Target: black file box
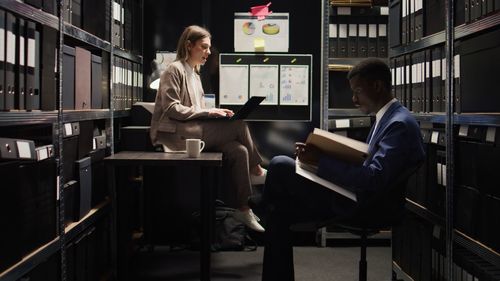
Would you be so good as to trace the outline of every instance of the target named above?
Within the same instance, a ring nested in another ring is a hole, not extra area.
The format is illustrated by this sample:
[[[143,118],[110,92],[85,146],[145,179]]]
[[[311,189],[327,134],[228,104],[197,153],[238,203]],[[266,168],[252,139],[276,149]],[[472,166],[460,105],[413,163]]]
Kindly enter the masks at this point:
[[[154,148],[151,142],[150,135],[150,126],[128,126],[121,128],[121,135],[122,137],[121,142],[121,146],[122,150],[137,151],[154,151]]]
[[[500,198],[500,188],[498,188],[498,179],[500,168],[500,164],[498,160],[500,156],[500,147],[489,144],[478,144],[477,149],[477,153],[474,158],[477,159],[476,166],[476,181],[477,187],[482,193],[487,194]]]
[[[75,179],[75,173],[74,175],[75,167],[75,162],[78,158],[77,159],[78,151],[78,136],[71,136],[63,139],[63,157],[62,172],[64,183],[68,182]]]
[[[500,30],[495,30],[461,42],[460,47],[461,57],[460,62],[461,90],[461,112],[499,112],[500,104],[500,95],[495,94],[494,89],[497,89],[497,68],[500,63]]]
[[[475,189],[470,187],[462,186],[455,186],[454,195],[454,224],[455,228],[472,238],[477,238],[477,225],[476,223],[479,216],[480,196],[479,192]]]
[[[424,18],[424,22],[426,23],[424,27],[425,30],[424,35],[427,36],[437,33],[444,30],[445,26],[445,1],[439,0],[426,0],[424,7],[425,11]]]
[[[91,206],[94,207],[99,204],[103,202],[108,194],[108,187],[107,185],[108,181],[105,164],[104,163],[105,153],[105,149],[98,149],[90,152],[89,155],[91,159],[92,180],[91,201]]]
[[[23,241],[20,239],[19,235],[21,227],[21,218],[20,213],[12,210],[18,210],[21,198],[20,190],[16,185],[16,179],[18,164],[19,163],[11,161],[11,162],[0,163],[0,176],[2,179],[2,183],[0,186],[0,220],[2,223],[2,239],[0,239],[0,267],[0,272],[2,272],[9,267],[22,259],[21,249]]]
[[[73,222],[77,221],[75,213],[76,209],[75,204],[76,197],[76,193],[78,190],[78,182],[74,180],[72,180],[64,184],[63,188],[64,204],[64,209],[65,211],[64,216],[64,220],[66,226],[72,222]]]
[[[110,36],[111,6],[110,1],[92,0],[84,0],[82,4],[82,23],[83,29],[89,32],[106,41],[110,41]]]
[[[80,159],[86,157],[93,148],[93,143],[94,139],[93,135],[94,125],[94,121],[89,120],[91,121],[83,121],[79,122],[79,130],[78,151],[78,158]]]
[[[77,194],[77,198],[76,202],[77,206],[77,210],[75,214],[76,215],[75,219],[79,220],[83,218],[90,210],[91,206],[91,198],[92,182],[91,159],[89,156],[84,158],[76,161],[76,167],[78,174],[79,190]]]
[[[63,48],[63,67],[64,71],[63,78],[63,88],[62,86],[63,94],[63,109],[70,110],[75,108],[75,49],[71,47],[64,45]]]
[[[15,140],[16,139],[6,138],[0,138],[0,160],[5,161],[3,160],[16,159],[18,158],[17,146]]]
[[[40,94],[41,104],[40,106],[42,110],[55,110],[56,108],[57,93],[56,86],[56,76],[55,63],[57,48],[57,31],[50,27],[46,26],[42,26],[42,35],[41,54],[41,90]]]
[[[477,173],[478,164],[476,160],[478,158],[477,143],[467,141],[463,139],[459,139],[457,142],[456,151],[456,160],[455,164],[456,170],[455,176],[457,184],[465,186],[474,187],[478,187],[476,183]]]
[[[481,212],[479,218],[480,224],[478,228],[478,240],[482,243],[490,247],[498,253],[500,250],[500,242],[498,238],[500,235],[500,216],[497,215],[500,213],[500,199],[495,197],[483,194],[481,197]]]
[[[36,110],[40,109],[40,42],[41,38],[35,22],[26,21],[27,33],[27,40],[33,40],[35,45],[26,44],[27,62],[26,60],[25,75],[26,82],[25,89],[25,104],[26,110]]]

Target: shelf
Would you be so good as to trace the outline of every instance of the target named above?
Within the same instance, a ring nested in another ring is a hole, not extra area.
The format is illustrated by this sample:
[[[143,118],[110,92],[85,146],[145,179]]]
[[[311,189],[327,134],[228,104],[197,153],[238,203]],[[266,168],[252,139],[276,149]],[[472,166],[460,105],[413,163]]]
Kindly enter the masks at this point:
[[[410,277],[407,273],[403,271],[399,265],[394,261],[393,262],[392,269],[395,274],[396,274],[397,280],[410,281],[414,281],[414,279]]]
[[[464,113],[460,114],[454,113],[454,125],[470,125],[493,126],[500,126],[500,113]],[[413,113],[413,116],[419,121],[424,122],[445,124],[446,120],[446,113]]]
[[[15,13],[29,19],[37,22],[44,25],[49,26],[59,31],[59,19],[55,16],[49,13],[48,13],[24,3],[22,3],[16,0],[2,0],[0,3],[0,7]]]
[[[110,199],[105,201],[89,211],[89,213],[79,221],[71,223],[65,227],[65,237],[66,241],[70,241],[76,237],[86,229],[96,223],[96,221],[105,215],[111,213],[110,204]]]
[[[463,113],[461,114],[455,114],[454,117],[454,123],[457,124],[471,125],[494,126],[500,126],[500,113]]]
[[[446,225],[445,224],[444,218],[441,217],[428,210],[426,207],[422,206],[417,203],[412,201],[407,198],[406,201],[406,208],[413,213],[436,225],[442,226]]]
[[[446,32],[443,31],[430,35],[412,43],[404,45],[389,49],[389,57],[395,57],[406,54],[410,53],[436,45],[440,44],[444,44],[445,40],[445,33]]]
[[[492,249],[468,236],[455,229],[454,234],[454,240],[457,244],[461,246],[485,260],[494,265],[500,269],[500,253],[498,253]]]
[[[495,13],[484,18],[471,23],[462,25],[455,28],[455,39],[460,39],[467,36],[472,35],[478,32],[483,31],[496,26],[500,25],[500,10]]]
[[[64,21],[64,25],[63,32],[66,35],[84,42],[93,46],[101,49],[105,51],[110,52],[111,50],[111,44],[108,42],[90,33],[72,25]]]
[[[131,53],[132,52],[127,51],[115,46],[113,50],[115,55],[119,56],[128,60],[141,64],[143,63],[143,59],[142,57]]]
[[[366,114],[362,113],[359,109],[353,108],[352,109],[348,108],[347,109],[341,108],[331,108],[329,109],[328,110],[328,117],[363,117],[367,116]]]
[[[111,113],[109,109],[95,109],[93,110],[73,110],[63,111],[63,123],[82,121],[110,118],[111,114]]]
[[[445,113],[412,113],[416,120],[421,122],[438,123],[444,124],[446,121],[446,117]]]
[[[117,110],[113,112],[113,118],[119,118],[128,117],[130,116],[130,112],[131,110],[129,109],[125,109],[127,110]]]
[[[15,126],[19,125],[40,124],[51,124],[57,122],[57,111],[31,111],[17,110],[15,111],[4,111],[0,112],[0,126]]]
[[[37,266],[39,264],[46,260],[46,259],[60,250],[61,244],[59,237],[58,237],[53,240],[39,248],[33,252],[26,256],[20,261],[0,274],[0,281],[13,280],[17,280]]]

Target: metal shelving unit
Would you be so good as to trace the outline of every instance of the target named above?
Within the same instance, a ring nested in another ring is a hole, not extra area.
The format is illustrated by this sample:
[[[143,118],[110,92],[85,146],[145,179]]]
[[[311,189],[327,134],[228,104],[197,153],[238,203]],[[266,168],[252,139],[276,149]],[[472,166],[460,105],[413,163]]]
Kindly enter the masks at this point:
[[[35,250],[20,261],[1,273],[0,274],[0,280],[17,280],[30,271],[37,265],[45,260],[59,251],[62,245],[59,236],[53,240],[39,248]]]
[[[414,281],[406,272],[402,270],[400,266],[395,262],[393,260],[392,266],[393,274],[396,274],[397,277],[398,278],[393,280],[413,281]]]
[[[128,60],[138,63],[142,64],[142,60],[143,60],[142,56],[139,56],[128,51],[122,49],[118,47],[114,46],[113,48],[114,54],[115,55]]]
[[[443,226],[444,228],[445,222],[444,218],[435,214],[423,206],[419,205],[419,204],[408,199],[406,199],[406,206],[407,210],[432,223],[436,225]]]
[[[108,148],[110,145],[113,154],[113,119],[130,116],[130,109],[120,110],[114,110],[110,101],[110,108],[104,109],[80,110],[62,110],[62,82],[65,77],[62,62],[62,48],[58,48],[58,60],[56,64],[58,74],[56,88],[58,93],[57,102],[57,110],[49,111],[34,110],[30,111],[22,110],[0,111],[0,127],[27,125],[53,124],[52,136],[57,166],[56,174],[58,181],[59,199],[57,209],[57,216],[58,232],[54,240],[39,248],[6,270],[0,273],[0,281],[20,279],[51,256],[56,255],[60,256],[60,281],[66,281],[66,243],[75,238],[104,217],[112,215],[110,198],[103,202],[88,213],[84,218],[65,227],[64,218],[64,197],[63,188],[64,182],[62,171],[64,161],[62,145],[62,133],[61,129],[64,123],[94,120],[105,120]],[[86,45],[91,49],[97,49],[109,53],[109,97],[111,101],[113,94],[113,54],[142,65],[143,60],[141,56],[114,46],[109,42],[98,37],[82,29],[64,21],[62,17],[58,17],[17,0],[0,0],[0,8],[19,17],[28,19],[44,26],[50,27],[58,31],[58,40],[56,45],[60,47],[67,41],[71,44]],[[58,14],[62,15],[62,0],[57,2]],[[112,34],[113,24],[110,22],[110,37]],[[112,4],[114,0],[105,0]]]
[[[59,31],[59,19],[55,16],[51,14],[23,3],[16,0],[2,0],[0,3],[0,7],[15,13],[19,15],[30,19],[44,25],[49,26]]]
[[[492,249],[478,241],[470,237],[455,229],[454,234],[454,242],[469,251],[480,257],[500,269],[500,253],[498,253]]]

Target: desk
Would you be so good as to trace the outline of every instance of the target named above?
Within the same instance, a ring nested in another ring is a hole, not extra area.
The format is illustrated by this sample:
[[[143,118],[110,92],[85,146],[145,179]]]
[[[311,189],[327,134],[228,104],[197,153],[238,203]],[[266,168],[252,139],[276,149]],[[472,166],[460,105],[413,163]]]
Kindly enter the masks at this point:
[[[200,158],[189,158],[184,154],[174,154],[159,152],[123,151],[105,158],[105,162],[107,165],[109,176],[110,196],[112,197],[113,221],[111,232],[116,242],[117,235],[116,227],[117,217],[117,206],[115,168],[119,166],[193,166],[200,167],[202,175],[200,178],[201,198],[201,217],[202,225],[200,264],[200,280],[210,280],[210,250],[212,234],[211,226],[214,219],[214,191],[218,183],[217,171],[222,165],[222,153],[201,153]],[[112,242],[112,256],[113,267],[116,277],[116,270],[117,244]]]

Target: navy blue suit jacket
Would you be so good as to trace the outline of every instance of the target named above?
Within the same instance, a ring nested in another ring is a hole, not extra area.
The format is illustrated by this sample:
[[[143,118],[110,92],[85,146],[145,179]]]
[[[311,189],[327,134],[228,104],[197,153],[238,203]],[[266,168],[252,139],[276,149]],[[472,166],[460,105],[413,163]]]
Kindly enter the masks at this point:
[[[394,102],[388,109],[380,121],[369,147],[369,156],[362,165],[354,165],[324,155],[320,160],[318,170],[318,175],[332,182],[345,187],[355,192],[358,198],[358,203],[381,192],[389,186],[395,183],[399,175],[419,165],[424,159],[424,149],[420,129],[416,121],[409,111],[398,102]],[[372,132],[369,133],[368,140],[370,139]]]

